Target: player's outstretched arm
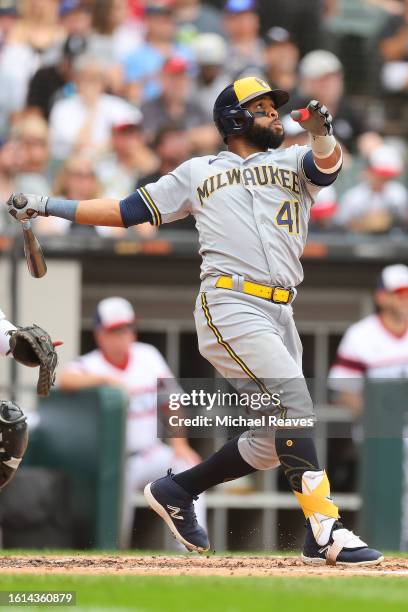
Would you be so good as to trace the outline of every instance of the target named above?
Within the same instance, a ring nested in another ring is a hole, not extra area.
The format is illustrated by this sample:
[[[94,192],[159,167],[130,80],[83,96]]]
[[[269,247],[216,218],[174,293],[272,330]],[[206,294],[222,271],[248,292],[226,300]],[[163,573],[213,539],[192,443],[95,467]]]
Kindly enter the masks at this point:
[[[188,160],[170,173],[163,176],[157,181],[140,188],[122,200],[104,198],[80,201],[27,194],[12,194],[7,202],[8,211],[17,221],[23,221],[40,216],[53,216],[63,218],[79,224],[118,227],[128,227],[148,222],[156,226],[183,218],[191,213],[191,160]]]
[[[123,222],[121,213],[119,200],[105,198],[81,201],[73,200],[66,200],[57,198],[27,194],[12,194],[7,202],[8,211],[16,220],[21,221],[34,218],[38,216],[55,216],[67,219],[80,224],[89,225],[98,225],[119,227],[123,227]]]
[[[76,208],[75,215],[75,222],[80,224],[89,225],[95,225],[119,227],[124,227],[120,209],[120,204],[119,200],[104,198],[106,199],[99,199],[79,201]]]

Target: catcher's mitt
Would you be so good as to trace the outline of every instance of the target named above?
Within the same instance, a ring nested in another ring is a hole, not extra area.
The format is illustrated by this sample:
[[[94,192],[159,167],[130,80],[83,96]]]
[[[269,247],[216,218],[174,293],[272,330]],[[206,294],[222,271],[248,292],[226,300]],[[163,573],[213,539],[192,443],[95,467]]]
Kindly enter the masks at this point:
[[[10,330],[10,350],[15,360],[29,367],[35,367],[39,366],[40,370],[37,385],[37,394],[40,396],[48,396],[51,387],[55,381],[55,372],[58,362],[58,358],[55,349],[55,345],[47,332],[34,323],[32,326],[24,327],[19,327],[15,330]]]

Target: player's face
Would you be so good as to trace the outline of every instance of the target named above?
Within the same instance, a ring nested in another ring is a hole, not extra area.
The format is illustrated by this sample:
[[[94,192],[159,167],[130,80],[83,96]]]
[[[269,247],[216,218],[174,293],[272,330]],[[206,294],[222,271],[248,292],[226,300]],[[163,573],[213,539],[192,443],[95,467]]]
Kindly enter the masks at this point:
[[[376,291],[376,301],[381,311],[384,311],[389,313],[399,320],[405,320],[408,324],[408,287],[407,289],[399,290],[394,292]]]
[[[131,346],[135,339],[135,332],[131,326],[123,326],[112,330],[100,329],[95,332],[95,337],[97,345],[110,361],[114,363],[124,362],[128,355]]]
[[[258,147],[262,150],[270,148],[275,149],[281,145],[284,139],[284,129],[279,117],[278,112],[272,99],[268,96],[263,96],[248,103],[246,107],[251,113],[262,113],[262,116],[255,116],[254,124],[251,129],[246,132],[244,137],[249,143]]]

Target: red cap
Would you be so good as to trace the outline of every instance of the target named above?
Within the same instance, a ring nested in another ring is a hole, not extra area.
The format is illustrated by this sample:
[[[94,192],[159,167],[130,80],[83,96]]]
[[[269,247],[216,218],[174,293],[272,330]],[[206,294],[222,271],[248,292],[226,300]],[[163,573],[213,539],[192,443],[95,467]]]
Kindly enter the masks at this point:
[[[179,57],[172,57],[165,62],[163,66],[163,72],[167,74],[181,74],[186,73],[188,69],[188,65],[187,61],[183,58]]]

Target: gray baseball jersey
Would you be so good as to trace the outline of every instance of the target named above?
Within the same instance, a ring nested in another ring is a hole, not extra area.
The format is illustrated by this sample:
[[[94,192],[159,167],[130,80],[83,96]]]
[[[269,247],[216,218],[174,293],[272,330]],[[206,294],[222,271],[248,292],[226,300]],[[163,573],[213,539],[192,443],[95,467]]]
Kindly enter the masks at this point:
[[[200,252],[202,256],[201,279],[210,275],[229,274],[239,274],[249,280],[268,285],[295,286],[303,280],[303,271],[299,259],[303,251],[306,240],[310,208],[313,202],[313,196],[320,189],[309,182],[303,171],[302,160],[309,147],[296,145],[289,148],[256,153],[245,159],[229,151],[223,151],[217,156],[197,157],[185,162],[169,174],[139,190],[157,225],[180,219],[191,213],[195,218],[200,240]]]
[[[199,233],[200,250],[203,260],[201,270],[201,289],[194,312],[200,353],[226,378],[242,392],[279,393],[286,416],[293,419],[305,417],[314,419],[313,406],[302,371],[302,348],[292,315],[292,307],[242,293],[239,278],[267,285],[295,286],[303,280],[303,272],[300,260],[306,240],[310,210],[314,195],[321,189],[309,182],[304,173],[302,161],[309,148],[295,145],[289,148],[256,153],[244,159],[228,150],[217,155],[190,159],[157,182],[139,190],[157,225],[185,217],[190,213],[194,215]],[[241,456],[256,469],[268,469],[277,465],[273,431],[250,430],[241,437],[239,445]],[[214,287],[219,275],[232,275],[235,291]]]

